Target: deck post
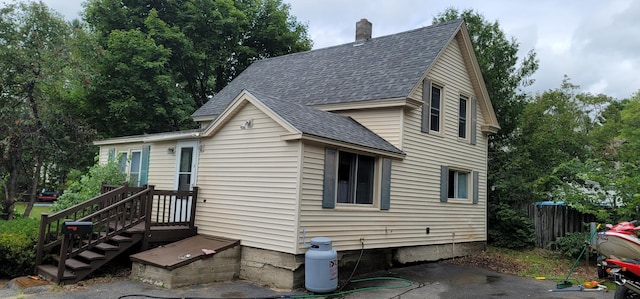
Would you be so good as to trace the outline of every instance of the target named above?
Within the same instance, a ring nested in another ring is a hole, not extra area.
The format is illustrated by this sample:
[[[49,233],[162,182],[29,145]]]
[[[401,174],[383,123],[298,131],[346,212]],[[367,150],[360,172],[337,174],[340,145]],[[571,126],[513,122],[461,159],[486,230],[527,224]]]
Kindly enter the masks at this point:
[[[190,208],[189,229],[194,229],[195,227],[195,220],[197,201],[198,191],[198,187],[196,186],[192,188],[192,199]]]
[[[64,277],[64,272],[66,267],[66,263],[67,255],[69,247],[69,243],[71,242],[71,236],[65,233],[63,236],[59,259],[58,264],[57,279],[56,283],[61,283]]]
[[[143,237],[142,246],[142,250],[147,250],[149,246],[149,238],[151,233],[151,229],[150,231],[152,217],[151,214],[153,203],[155,187],[154,185],[148,185],[147,187],[148,193],[147,191],[145,206],[144,211],[145,227]]]
[[[42,264],[43,246],[44,248],[46,227],[48,226],[48,215],[47,213],[43,213],[42,215],[41,213],[41,218],[39,232],[38,243],[36,249],[36,256],[34,273],[37,273],[37,267]]]

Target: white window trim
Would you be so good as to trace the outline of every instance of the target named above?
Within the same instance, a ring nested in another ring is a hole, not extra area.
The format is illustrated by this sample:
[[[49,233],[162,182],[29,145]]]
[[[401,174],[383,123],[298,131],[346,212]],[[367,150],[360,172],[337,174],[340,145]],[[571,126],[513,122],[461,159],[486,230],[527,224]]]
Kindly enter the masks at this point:
[[[429,104],[429,133],[433,135],[440,136],[444,136],[445,127],[444,123],[446,106],[445,104],[446,94],[444,85],[436,82],[432,82],[430,88],[429,93],[433,94],[432,93],[433,88],[437,88],[440,89],[440,100],[439,115],[438,124],[440,130],[436,131],[431,128],[431,111],[433,108],[433,99],[431,95],[429,98],[432,101]]]

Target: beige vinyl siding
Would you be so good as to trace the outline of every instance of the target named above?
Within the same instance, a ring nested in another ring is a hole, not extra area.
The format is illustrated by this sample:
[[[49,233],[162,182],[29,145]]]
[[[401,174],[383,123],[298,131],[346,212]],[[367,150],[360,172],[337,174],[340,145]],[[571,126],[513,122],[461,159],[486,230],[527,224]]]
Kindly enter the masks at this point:
[[[200,233],[238,239],[242,240],[242,245],[290,253],[294,252],[296,231],[295,226],[297,208],[299,157],[300,148],[299,143],[282,141],[280,137],[288,132],[253,105],[247,103],[228,123],[210,138],[201,139],[206,149],[200,155],[197,184],[200,189],[196,222]],[[240,129],[240,125],[249,119],[253,119],[253,126],[244,130]]]
[[[351,117],[395,146],[399,148],[403,145],[401,144],[402,136],[402,119],[403,107],[397,106],[399,107],[394,107],[370,109],[340,111],[336,113]]]
[[[352,250],[360,248],[360,238],[364,238],[365,249],[482,241],[486,241],[486,172],[487,138],[480,133],[479,126],[484,120],[478,110],[477,145],[472,145],[457,137],[458,111],[458,100],[461,93],[473,97],[474,93],[458,45],[455,40],[446,50],[427,76],[444,87],[444,106],[443,111],[444,123],[442,135],[421,133],[421,109],[404,109],[401,149],[407,154],[405,160],[393,160],[391,182],[391,207],[389,211],[381,211],[375,208],[351,208],[321,209],[324,156],[324,146],[305,145],[304,151],[300,227],[306,229],[308,238],[323,236],[333,238],[335,250]],[[472,200],[450,200],[445,203],[440,202],[440,165],[480,172],[479,204],[472,204]],[[412,98],[421,98],[421,94],[411,94]],[[299,253],[304,252],[304,246],[298,246]]]
[[[156,189],[169,190],[175,190],[175,181],[177,157],[177,152],[176,141],[163,142],[151,143],[150,152],[148,179],[148,183],[155,186]],[[173,154],[168,153],[168,148],[173,147],[175,151]]]

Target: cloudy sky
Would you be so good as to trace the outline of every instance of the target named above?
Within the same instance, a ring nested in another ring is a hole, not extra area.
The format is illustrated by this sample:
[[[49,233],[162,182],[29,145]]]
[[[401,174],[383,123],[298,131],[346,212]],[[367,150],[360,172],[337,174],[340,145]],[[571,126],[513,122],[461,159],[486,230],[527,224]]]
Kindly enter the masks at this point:
[[[501,0],[453,0],[283,0],[291,5],[291,13],[301,22],[307,24],[315,49],[351,42],[354,38],[355,22],[365,17],[373,23],[373,37],[396,33],[430,25],[434,16],[451,6],[461,10],[471,8],[483,14],[488,21],[498,20],[504,32],[519,41],[521,57],[533,48],[540,62],[540,69],[534,74],[535,84],[526,90],[530,92],[543,91],[559,87],[565,74],[570,77],[573,84],[580,85],[582,91],[605,94],[620,99],[628,98],[640,89],[640,16],[640,1],[628,0],[575,0],[565,1],[547,0],[525,1]],[[76,18],[82,9],[80,0],[43,0],[49,7],[70,19]]]

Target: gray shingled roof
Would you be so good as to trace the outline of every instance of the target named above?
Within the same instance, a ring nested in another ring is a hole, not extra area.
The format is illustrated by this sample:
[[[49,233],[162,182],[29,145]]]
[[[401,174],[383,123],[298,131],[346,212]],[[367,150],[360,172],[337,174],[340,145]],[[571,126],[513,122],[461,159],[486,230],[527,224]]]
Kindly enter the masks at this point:
[[[434,61],[438,54],[453,36],[463,21],[458,20],[368,40],[362,44],[353,43],[261,60],[254,63],[191,116],[195,117],[218,116],[243,89],[270,95],[276,98],[307,105],[333,104],[381,99],[405,98],[419,81],[421,77]]]
[[[287,101],[255,91],[247,90],[266,106],[304,134],[325,138],[337,141],[385,151],[398,154],[403,154],[403,152],[378,135],[368,129],[353,119],[349,117],[316,109],[297,103]]]

